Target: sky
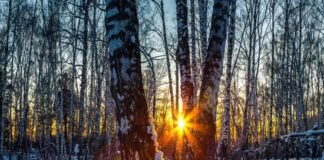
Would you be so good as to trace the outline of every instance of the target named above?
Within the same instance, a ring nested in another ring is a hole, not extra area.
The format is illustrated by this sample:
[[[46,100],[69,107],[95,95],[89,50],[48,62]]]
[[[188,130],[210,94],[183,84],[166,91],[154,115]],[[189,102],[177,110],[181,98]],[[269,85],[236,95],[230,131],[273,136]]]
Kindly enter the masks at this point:
[[[166,22],[167,26],[166,25],[168,33],[169,32],[174,30],[171,29],[176,29],[176,7],[175,0],[164,0],[164,5]]]
[[[168,21],[172,19],[170,18],[175,18],[176,16],[176,9],[175,0],[164,0],[165,6],[164,5],[165,9],[164,7],[167,16],[166,17]]]

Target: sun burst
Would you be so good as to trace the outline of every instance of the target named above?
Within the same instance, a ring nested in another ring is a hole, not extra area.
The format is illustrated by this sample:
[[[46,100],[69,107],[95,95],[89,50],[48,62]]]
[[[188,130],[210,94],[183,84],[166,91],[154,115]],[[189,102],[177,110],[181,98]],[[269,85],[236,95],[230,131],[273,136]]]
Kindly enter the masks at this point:
[[[202,129],[204,128],[203,126],[196,123],[196,118],[198,114],[198,109],[194,109],[190,112],[184,113],[182,112],[178,113],[176,117],[175,116],[173,121],[169,121],[173,124],[169,124],[174,127],[173,128],[170,133],[162,138],[164,144],[167,144],[171,141],[175,141],[176,150],[177,154],[179,154],[184,151],[183,150],[184,145],[189,145],[193,147],[193,149],[196,148],[197,142],[198,144],[197,140],[194,135],[195,133],[203,131]]]
[[[177,125],[179,131],[183,131],[184,130],[186,126],[186,122],[181,115],[178,120]]]

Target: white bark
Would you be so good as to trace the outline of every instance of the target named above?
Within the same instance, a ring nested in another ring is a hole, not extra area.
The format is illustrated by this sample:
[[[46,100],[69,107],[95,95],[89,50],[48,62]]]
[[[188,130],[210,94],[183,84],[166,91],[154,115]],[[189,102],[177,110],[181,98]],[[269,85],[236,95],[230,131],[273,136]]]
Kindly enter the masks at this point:
[[[142,159],[154,159],[161,158],[160,151],[157,150],[157,135],[154,129],[153,119],[149,117],[148,108],[144,94],[142,79],[140,56],[139,39],[138,35],[139,30],[139,26],[137,17],[136,2],[135,0],[107,0],[106,24],[111,74],[111,93],[116,105],[116,114],[117,122],[119,127],[118,131],[118,135],[121,145],[121,157],[124,159],[135,159],[135,157]]]
[[[1,88],[0,95],[0,110],[1,108],[0,114],[1,112],[0,119],[1,120],[0,127],[0,155],[3,153],[4,149],[4,140],[6,112],[6,108],[5,103],[6,99],[5,97],[6,93],[7,69],[7,65],[8,61],[7,59],[9,55],[9,40],[11,25],[12,0],[9,0],[8,13],[7,23],[6,38],[5,49],[3,54],[0,54],[0,58],[1,62],[0,63],[0,90]]]
[[[230,143],[230,110],[231,90],[232,70],[232,57],[234,48],[235,38],[235,19],[236,13],[235,15],[236,9],[236,0],[231,0],[230,11],[230,20],[228,38],[228,44],[227,61],[226,68],[225,89],[224,109],[222,125],[221,136],[221,137],[217,150],[217,156],[226,158],[229,155],[228,150]]]
[[[198,133],[198,139],[199,149],[195,152],[197,152],[197,157],[204,159],[212,159],[216,150],[215,145],[215,109],[217,102],[220,80],[222,74],[223,64],[223,60],[225,47],[228,16],[229,0],[222,1],[216,0],[213,7],[212,17],[212,21],[209,39],[209,44],[207,54],[204,65],[202,83],[200,91],[199,104],[199,116],[197,122],[200,125],[202,125],[203,130]]]
[[[86,91],[87,79],[86,75],[87,71],[87,63],[88,41],[88,20],[89,8],[89,4],[88,0],[83,0],[82,3],[82,10],[84,11],[83,28],[83,41],[82,60],[82,65],[81,82],[80,86],[81,88],[80,92],[79,109],[79,116],[78,133],[78,142],[82,147],[82,133],[84,129],[84,122],[83,118],[84,118],[84,105]]]
[[[193,108],[195,108],[197,104],[197,99],[198,83],[198,79],[199,73],[197,64],[196,49],[196,24],[195,4],[195,0],[190,0],[190,8],[191,26],[191,32],[190,36],[191,42],[191,66],[192,72],[191,70],[192,76],[192,82],[193,86],[192,93],[192,104]]]
[[[205,58],[206,58],[207,52],[207,48],[208,44],[207,39],[207,2],[208,4],[207,0],[198,0],[199,10],[199,19],[200,35],[201,53],[202,54],[201,61],[201,66],[203,66]]]

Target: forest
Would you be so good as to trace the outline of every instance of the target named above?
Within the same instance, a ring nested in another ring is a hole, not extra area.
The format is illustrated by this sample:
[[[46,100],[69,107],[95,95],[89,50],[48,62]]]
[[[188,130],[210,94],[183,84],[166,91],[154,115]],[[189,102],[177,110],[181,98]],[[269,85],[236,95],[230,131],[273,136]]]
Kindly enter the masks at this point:
[[[0,0],[0,160],[229,160],[278,159],[324,159],[324,0]]]

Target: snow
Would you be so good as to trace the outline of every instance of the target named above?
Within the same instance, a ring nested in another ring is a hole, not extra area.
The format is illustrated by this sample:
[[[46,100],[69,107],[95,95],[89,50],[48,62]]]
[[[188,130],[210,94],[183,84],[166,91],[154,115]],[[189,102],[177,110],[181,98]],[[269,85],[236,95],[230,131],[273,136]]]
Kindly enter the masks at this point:
[[[5,155],[4,154],[2,158],[4,159],[2,160],[9,160],[9,157]]]
[[[71,155],[71,159],[74,160],[78,160],[78,157],[73,155],[72,157]]]
[[[74,153],[77,154],[80,152],[79,148],[79,144],[76,144],[74,148]]]
[[[157,139],[157,132],[154,130],[153,117],[149,117],[149,126],[147,126],[147,132],[148,134],[152,134],[151,138],[156,144],[157,146],[157,141],[156,143]]]
[[[120,126],[119,129],[122,134],[126,134],[128,131],[129,128],[130,130],[129,121],[127,118],[127,117],[122,118],[124,117],[122,117],[120,122]]]
[[[155,160],[164,160],[163,156],[163,152],[159,151],[156,151],[155,156]]]
[[[124,31],[125,27],[124,28],[124,24],[127,24],[125,23],[129,21],[127,20],[113,20],[115,21],[111,21],[106,25],[110,27],[113,26],[112,29],[111,27],[107,35],[107,36],[109,40],[112,36]]]
[[[132,11],[130,7],[129,7],[125,9],[125,13],[129,13],[127,14],[132,15],[133,12]]]
[[[124,42],[120,39],[118,38],[114,38],[116,39],[111,39],[109,43],[109,52],[113,54],[114,53],[116,49],[121,48],[121,47],[123,43]],[[108,34],[114,34],[112,33],[108,32],[110,33]],[[116,28],[120,28],[118,27],[113,27]]]
[[[3,155],[2,159],[3,157],[3,160],[9,160],[9,157],[7,155]]]
[[[121,59],[120,57],[121,69],[121,76],[123,79],[124,80],[129,80],[129,76],[128,72],[131,67],[129,66],[132,64],[130,60],[130,59],[123,57]]]
[[[324,129],[320,130],[310,130],[303,132],[297,132],[286,135],[281,136],[280,139],[287,139],[291,137],[306,136],[314,136],[322,134],[324,134]]]
[[[10,155],[10,156],[9,155],[3,155],[3,157],[0,156],[0,159],[3,158],[3,160],[18,160],[18,156],[15,154],[14,155]],[[11,156],[11,157],[10,157]],[[10,159],[11,158],[11,159]]]
[[[136,42],[136,39],[134,35],[131,37],[131,42],[134,43]]]
[[[136,150],[135,155],[135,160],[140,160],[138,152]]]
[[[117,96],[120,101],[124,100],[126,98],[124,96],[119,94],[118,92],[117,95]]]
[[[153,128],[152,132],[153,130],[151,138],[153,141],[157,141],[157,133]]]
[[[313,129],[318,129],[318,125],[316,123],[313,127]]]
[[[315,159],[310,157],[307,157],[303,158],[288,158],[288,160],[313,160]],[[319,159],[316,158],[315,160],[324,160],[323,158]],[[279,159],[270,159],[273,160],[281,160]],[[263,160],[267,160],[265,159],[260,159]]]
[[[147,133],[152,134],[152,131],[153,129],[151,125],[150,125],[148,126],[147,127]]]
[[[153,117],[150,116],[149,119],[149,124],[152,125],[153,125],[154,120]]]
[[[134,111],[135,110],[134,105],[135,107],[135,102],[133,101],[131,101],[130,107],[131,111]]]
[[[157,139],[157,133],[154,129],[153,123],[153,119],[151,116],[149,119],[149,126],[147,126],[147,132],[148,134],[152,134],[151,138],[156,144],[157,146],[157,141],[156,143]]]
[[[113,81],[112,82],[115,87],[117,84],[117,78],[116,69],[114,68],[112,68],[112,71],[111,76]]]
[[[315,136],[324,135],[324,129],[320,129],[322,130],[310,130],[303,132],[297,132],[281,136],[277,139],[270,142],[268,142],[262,146],[258,148],[254,149],[250,149],[245,151],[246,153],[250,153],[253,154],[257,152],[265,152],[267,147],[271,145],[273,143],[277,142],[278,140],[287,142],[288,144],[290,139],[294,137],[299,137],[299,141],[306,141],[307,143],[310,142],[315,141],[319,141],[320,139],[321,138]],[[324,160],[324,152],[323,150],[321,160]],[[309,160],[313,158],[299,158],[302,159]],[[311,148],[308,148],[310,152],[311,154],[313,150],[311,150]]]
[[[134,121],[134,115],[130,115],[130,120],[133,121]]]
[[[119,12],[117,8],[118,7],[114,7],[114,8],[108,10],[107,13],[107,17],[109,17],[117,15]]]
[[[71,159],[74,160],[78,160],[78,157],[77,156],[80,151],[79,148],[79,144],[76,144],[73,150],[74,155],[71,156]]]

